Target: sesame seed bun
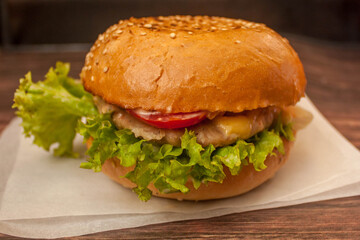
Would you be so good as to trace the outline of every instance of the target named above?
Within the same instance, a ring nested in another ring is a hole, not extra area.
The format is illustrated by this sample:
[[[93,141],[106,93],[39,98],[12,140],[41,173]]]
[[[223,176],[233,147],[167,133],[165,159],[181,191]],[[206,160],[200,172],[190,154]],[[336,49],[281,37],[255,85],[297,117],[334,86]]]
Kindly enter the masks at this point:
[[[105,33],[100,35],[91,50],[87,55],[85,65],[81,73],[81,79],[86,90],[110,103],[125,109],[141,109],[169,113],[202,111],[217,112],[239,112],[272,106],[283,107],[296,104],[304,94],[306,81],[302,65],[296,53],[285,39],[264,25],[241,20],[217,17],[197,16],[172,16],[166,17],[130,18],[110,27]],[[273,155],[268,155],[265,163],[268,168],[259,172],[255,171],[252,165],[244,166],[237,176],[232,176],[225,166],[226,177],[222,184],[216,183],[201,186],[195,190],[189,178],[187,186],[191,191],[186,194],[178,193],[166,194],[160,193],[151,183],[149,188],[155,196],[185,200],[203,200],[224,198],[242,194],[258,186],[273,176],[276,172],[287,160],[292,143],[283,138],[285,150],[284,156],[275,150]],[[134,169],[121,166],[118,158],[107,159],[101,170],[112,179],[127,188],[132,188],[136,185],[126,178],[119,178]],[[90,139],[88,146],[92,145]]]
[[[277,155],[269,155],[265,161],[267,167],[264,171],[257,172],[251,164],[242,168],[238,175],[234,176],[230,174],[229,170],[224,166],[226,177],[222,183],[213,183],[211,182],[206,185],[202,184],[198,189],[194,189],[193,185],[190,179],[186,185],[190,190],[187,194],[179,193],[175,193],[167,194],[161,193],[155,188],[153,184],[149,184],[149,189],[154,193],[152,194],[159,197],[182,200],[205,200],[226,198],[239,195],[249,191],[255,188],[274,176],[277,171],[284,165],[288,158],[293,143],[283,139],[285,151],[284,155],[280,154],[277,150],[273,151]],[[102,167],[102,172],[118,183],[127,188],[133,188],[137,186],[126,178],[122,178],[119,176],[123,176],[134,169],[133,167],[124,167],[119,164],[120,162],[118,158],[113,158],[107,160]],[[88,143],[89,148],[91,145],[91,139]]]
[[[220,111],[237,112],[270,106],[286,106],[295,104],[304,94],[306,82],[302,65],[296,53],[285,39],[272,30],[263,25],[246,21],[226,18],[201,16],[194,17],[188,16],[172,16],[168,17],[129,19],[112,26],[104,33],[100,35],[91,50],[87,55],[85,65],[81,73],[81,78],[86,89],[95,95],[102,97],[106,102],[128,109],[141,108],[145,110],[153,110],[170,113],[206,110],[211,112]]]

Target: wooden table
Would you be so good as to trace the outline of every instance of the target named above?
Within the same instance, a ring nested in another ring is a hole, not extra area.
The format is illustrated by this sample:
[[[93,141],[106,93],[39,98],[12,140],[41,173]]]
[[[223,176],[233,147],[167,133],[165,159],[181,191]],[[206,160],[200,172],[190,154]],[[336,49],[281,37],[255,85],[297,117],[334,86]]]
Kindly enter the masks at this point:
[[[329,238],[334,239],[360,239],[360,196],[311,203],[288,207],[248,212],[201,220],[184,221],[162,224],[150,225],[142,227],[104,232],[75,238],[76,239],[116,239],[120,238],[133,239],[157,239],[161,238],[172,239],[206,238],[221,239],[235,238],[252,239],[284,238],[319,239]],[[299,54],[303,62],[308,81],[307,93],[318,108],[335,127],[358,148],[360,148],[360,45],[323,42],[293,36],[289,36],[290,41]],[[11,108],[13,93],[18,84],[18,79],[31,69],[34,79],[42,79],[48,68],[58,60],[72,62],[72,76],[78,76],[84,60],[85,52],[67,52],[47,53],[31,52],[11,53],[1,52],[0,60],[0,132],[14,116],[14,112]],[[0,234],[0,239],[8,238],[13,239],[17,238]]]

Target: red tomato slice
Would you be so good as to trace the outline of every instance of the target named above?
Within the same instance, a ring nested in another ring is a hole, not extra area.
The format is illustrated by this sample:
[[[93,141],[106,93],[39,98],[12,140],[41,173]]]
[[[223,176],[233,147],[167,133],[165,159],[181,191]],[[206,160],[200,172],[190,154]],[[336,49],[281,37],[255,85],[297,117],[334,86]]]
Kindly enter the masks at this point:
[[[158,128],[173,129],[188,127],[194,125],[203,121],[206,117],[206,112],[202,111],[189,113],[180,113],[166,114],[154,111],[147,111],[140,109],[135,109],[131,110],[127,110],[130,114],[144,122],[150,125],[154,126]]]

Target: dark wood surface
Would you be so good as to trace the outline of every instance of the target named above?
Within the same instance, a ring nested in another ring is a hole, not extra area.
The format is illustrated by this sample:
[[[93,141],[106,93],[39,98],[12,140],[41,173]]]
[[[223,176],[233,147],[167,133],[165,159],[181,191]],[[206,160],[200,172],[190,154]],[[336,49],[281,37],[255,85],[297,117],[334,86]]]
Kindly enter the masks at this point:
[[[74,237],[74,239],[155,239],[163,238],[168,239],[210,238],[215,239],[268,239],[272,238],[301,239],[360,239],[360,196],[357,196],[281,208],[248,212],[201,220],[182,221],[163,224],[150,225],[142,227],[104,232],[80,237]],[[314,103],[330,122],[351,142],[360,149],[360,45],[342,44],[305,39],[294,36],[289,36],[290,41],[299,54],[303,62],[308,81],[307,93]],[[11,108],[13,93],[18,84],[18,79],[31,69],[34,79],[42,79],[48,68],[58,60],[67,61],[72,64],[72,76],[77,76],[83,63],[85,52],[66,52],[48,53],[30,52],[14,53],[0,52],[0,132],[14,116],[14,112]],[[18,239],[0,233],[0,239]]]

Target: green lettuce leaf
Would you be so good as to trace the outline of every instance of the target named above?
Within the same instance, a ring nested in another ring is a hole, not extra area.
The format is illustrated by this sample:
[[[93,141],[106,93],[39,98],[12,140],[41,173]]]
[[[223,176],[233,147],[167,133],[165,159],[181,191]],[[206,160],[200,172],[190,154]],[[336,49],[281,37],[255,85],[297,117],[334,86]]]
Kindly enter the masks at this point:
[[[237,175],[243,166],[252,164],[256,171],[260,171],[266,168],[264,161],[269,154],[273,154],[275,148],[281,153],[285,152],[282,139],[282,131],[270,130],[265,130],[247,140],[238,140],[235,144],[223,147],[215,148],[212,144],[204,148],[196,141],[195,133],[187,130],[181,138],[181,147],[177,147],[167,144],[160,145],[136,138],[132,132],[126,129],[118,130],[112,122],[110,115],[99,115],[88,119],[86,123],[80,121],[78,127],[78,132],[83,135],[86,139],[93,138],[93,144],[87,153],[89,156],[88,162],[82,164],[81,167],[100,171],[102,165],[107,158],[117,157],[120,165],[127,167],[134,166],[134,170],[128,173],[125,177],[133,182],[138,186],[132,190],[138,194],[140,200],[145,201],[149,200],[151,196],[151,192],[147,187],[152,183],[161,193],[169,193],[178,192],[187,193],[189,190],[187,184],[189,178],[196,189],[202,184],[213,182],[221,183],[226,176],[223,170],[224,166],[228,167],[232,175]],[[287,126],[282,126],[278,129],[288,129]]]
[[[102,166],[105,161],[110,158],[115,157],[119,150],[117,145],[120,140],[117,136],[117,132],[119,132],[113,124],[111,120],[111,116],[109,114],[105,115],[99,115],[87,118],[86,124],[79,120],[77,128],[77,132],[84,136],[85,140],[87,140],[91,137],[93,139],[91,147],[88,149],[87,154],[91,157],[88,162],[80,164],[82,168],[92,169],[96,172],[100,172]],[[132,136],[134,140],[128,143],[135,143],[135,137],[128,134],[130,130],[120,130],[125,133],[125,137],[129,136],[129,140]]]
[[[264,130],[257,135],[256,134],[256,139],[254,142],[255,149],[253,153],[249,155],[249,162],[253,164],[254,168],[256,171],[260,171],[266,169],[266,165],[264,163],[265,160],[269,154],[274,154],[272,153],[275,148],[282,154],[284,154],[284,149],[283,142],[280,136],[273,131]]]
[[[98,114],[95,106],[92,101],[92,95],[85,91],[81,83],[77,82],[73,79],[67,76],[70,69],[69,64],[58,62],[55,69],[51,68],[47,74],[44,81],[40,81],[36,83],[32,82],[31,73],[26,74],[24,78],[20,79],[20,85],[15,94],[13,107],[19,109],[16,113],[22,120],[22,125],[26,136],[34,135],[34,143],[48,151],[53,143],[59,143],[58,147],[54,150],[54,154],[58,156],[68,156],[75,157],[76,155],[73,151],[73,140],[76,134],[75,128],[79,119],[84,116],[89,116]]]
[[[280,136],[284,136],[287,140],[292,141],[296,140],[295,139],[292,128],[293,123],[283,124],[282,114],[280,114],[280,115],[277,120],[276,120],[274,125],[273,128],[276,133],[282,135]]]

